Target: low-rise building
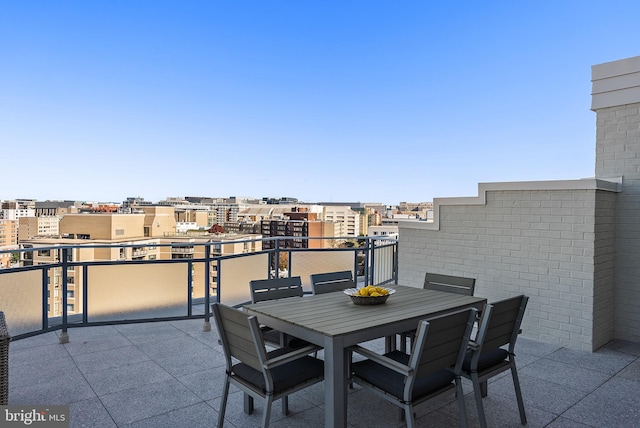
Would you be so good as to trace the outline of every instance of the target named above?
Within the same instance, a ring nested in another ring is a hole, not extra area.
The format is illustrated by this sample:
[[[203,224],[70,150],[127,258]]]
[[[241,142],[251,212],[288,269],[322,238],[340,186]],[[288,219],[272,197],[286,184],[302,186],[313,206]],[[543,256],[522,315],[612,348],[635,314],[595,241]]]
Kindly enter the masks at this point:
[[[21,217],[18,222],[18,240],[19,242],[39,236],[42,237],[57,237],[59,234],[59,223],[62,216],[41,216],[39,217]]]

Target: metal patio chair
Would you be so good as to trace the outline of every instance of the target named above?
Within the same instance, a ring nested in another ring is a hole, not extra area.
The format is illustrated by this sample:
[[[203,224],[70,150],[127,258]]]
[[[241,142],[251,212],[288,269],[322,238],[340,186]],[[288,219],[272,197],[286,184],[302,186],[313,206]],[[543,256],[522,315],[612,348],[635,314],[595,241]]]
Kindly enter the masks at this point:
[[[470,296],[473,296],[476,282],[475,278],[462,277],[458,276],[446,275],[426,272],[423,288],[436,291],[448,292]],[[400,338],[401,350],[406,350],[406,344],[408,338],[412,345],[414,339],[415,331],[411,330],[400,334]]]
[[[425,279],[423,288],[432,290],[450,292],[469,296],[473,296],[476,282],[475,278],[464,277],[447,275],[430,273],[425,273]]]
[[[258,280],[250,281],[251,300],[253,304],[264,301],[303,296],[303,290],[300,276],[293,277]],[[273,345],[282,347],[287,346],[296,347],[309,345],[309,343],[300,339],[285,335],[284,333],[266,326],[260,326],[265,342]]]
[[[411,428],[415,426],[414,407],[446,392],[456,391],[461,423],[464,428],[468,425],[461,381],[461,371],[477,311],[473,308],[419,322],[414,346],[410,354],[397,350],[381,355],[360,346],[354,346],[351,350],[368,358],[351,364],[352,381],[364,387],[371,388],[373,392],[404,410],[407,427]]]
[[[324,372],[324,362],[308,355],[314,348],[310,346],[295,349],[287,348],[280,348],[267,353],[256,317],[219,303],[213,303],[212,308],[214,317],[221,340],[226,360],[225,379],[219,412],[218,427],[223,426],[230,385],[232,384],[253,398],[262,399],[264,403],[264,410],[262,422],[263,428],[268,428],[273,401],[283,398],[283,414],[289,414],[285,399],[291,394],[323,380]]]
[[[349,288],[355,288],[356,286],[351,271],[336,271],[338,272],[333,272],[314,274],[310,275],[312,290],[313,294],[320,294],[337,291],[342,291]]]
[[[462,369],[462,375],[472,381],[474,389],[474,394],[480,423],[483,428],[487,427],[482,398],[487,395],[487,380],[507,370],[511,371],[521,422],[524,426],[527,422],[524,405],[517,372],[514,349],[528,300],[528,296],[522,295],[485,305],[476,339],[470,343],[470,350],[465,359]]]

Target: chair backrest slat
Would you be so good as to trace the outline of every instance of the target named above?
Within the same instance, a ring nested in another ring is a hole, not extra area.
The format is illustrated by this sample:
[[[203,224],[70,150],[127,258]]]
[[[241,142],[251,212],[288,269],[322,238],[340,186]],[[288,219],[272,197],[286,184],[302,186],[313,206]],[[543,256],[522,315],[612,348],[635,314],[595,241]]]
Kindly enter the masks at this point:
[[[520,328],[528,297],[522,295],[491,303],[491,309],[489,321],[485,332],[479,332],[479,338],[482,342],[482,350],[483,352],[495,349],[507,344],[513,344]]]
[[[301,279],[298,275],[293,277],[258,280],[250,281],[250,286],[252,303],[256,303],[262,301],[273,300],[292,297],[299,297],[303,296],[303,292]]]
[[[424,327],[420,324],[411,354],[409,365],[416,370],[415,377],[427,376],[441,369],[453,367],[462,363],[462,357],[467,346],[477,311],[476,309],[469,309],[429,320],[425,331],[421,331]]]
[[[431,273],[426,273],[425,276],[424,289],[429,289],[437,291],[442,291],[465,295],[472,296],[475,288],[475,278],[471,278]]]
[[[225,353],[228,357],[233,357],[245,363],[255,369],[262,371],[261,359],[264,360],[267,352],[263,350],[263,355],[260,355],[258,345],[264,349],[264,344],[258,331],[259,330],[256,318],[245,313],[221,304],[215,303],[212,306],[214,316]],[[261,340],[256,344],[257,339]]]
[[[312,290],[314,294],[319,294],[337,291],[341,291],[350,288],[355,288],[355,284],[352,273],[351,271],[341,271],[337,272],[334,272],[315,274],[310,275]]]

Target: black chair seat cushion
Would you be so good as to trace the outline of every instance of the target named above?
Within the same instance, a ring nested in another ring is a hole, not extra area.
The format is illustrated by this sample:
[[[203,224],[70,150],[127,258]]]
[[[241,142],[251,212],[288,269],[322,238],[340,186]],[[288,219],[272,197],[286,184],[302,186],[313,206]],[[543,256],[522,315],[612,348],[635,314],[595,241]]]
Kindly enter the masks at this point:
[[[477,371],[481,371],[485,369],[489,368],[499,363],[504,361],[509,355],[508,351],[501,348],[490,350],[491,351],[482,352],[479,358],[478,363]],[[468,351],[463,364],[463,371],[467,372],[471,372],[471,361],[473,353]]]
[[[273,344],[280,344],[280,338],[282,333],[278,330],[272,329],[268,327],[262,327],[261,330],[264,341]],[[287,347],[292,348],[298,348],[306,346],[311,345],[311,343],[302,339],[290,336],[286,336],[287,340]]]
[[[316,358],[309,356],[305,356],[296,360],[271,369],[271,373],[273,381],[274,389],[273,393],[277,394],[314,378],[323,377],[324,371],[324,362]],[[244,363],[238,363],[232,367],[232,371],[236,376],[253,385],[259,388],[266,393],[266,386],[264,376],[262,371],[256,370]],[[273,358],[291,351],[291,348],[280,348],[268,353],[268,359]]]
[[[403,400],[405,376],[375,362],[369,359],[353,363],[351,368],[353,373],[362,379],[378,388],[383,390],[401,400]],[[443,369],[428,376],[416,379],[414,384],[412,401],[437,391],[451,384],[454,380],[455,376],[451,370]],[[387,357],[406,365],[409,360],[409,355],[397,350],[386,354]]]
[[[268,327],[261,327],[261,330],[264,341],[270,343],[280,343],[280,340],[281,332],[277,330],[272,329]]]

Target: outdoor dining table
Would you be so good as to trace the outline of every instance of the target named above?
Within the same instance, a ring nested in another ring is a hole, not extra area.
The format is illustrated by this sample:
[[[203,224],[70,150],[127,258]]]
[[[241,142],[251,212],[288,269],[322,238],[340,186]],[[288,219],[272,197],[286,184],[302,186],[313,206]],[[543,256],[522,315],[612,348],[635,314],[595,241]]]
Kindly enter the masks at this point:
[[[325,414],[325,427],[345,427],[347,423],[347,406],[348,348],[356,344],[383,337],[387,337],[387,347],[393,346],[389,338],[399,333],[417,328],[419,321],[455,311],[473,307],[481,310],[486,302],[485,298],[475,297],[398,285],[390,285],[395,291],[383,305],[355,305],[349,297],[341,291],[317,295],[261,302],[244,306],[247,312],[257,316],[259,322],[288,334],[308,341],[324,348]]]

